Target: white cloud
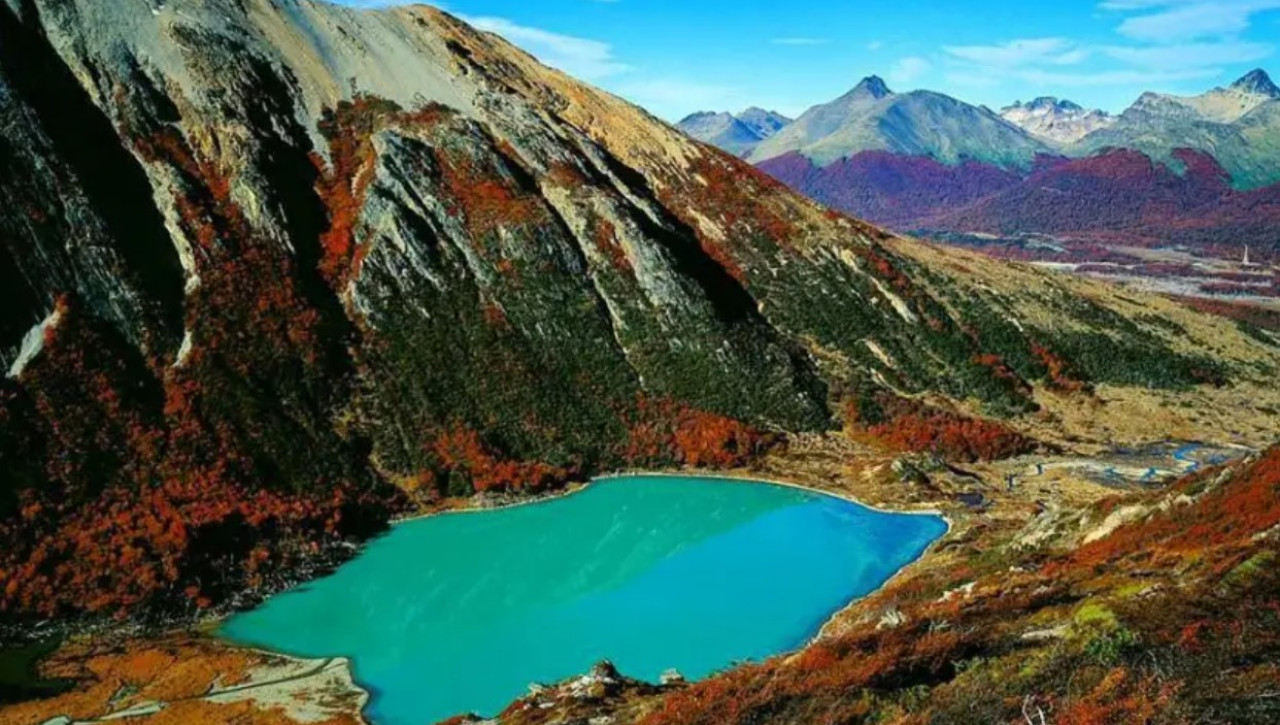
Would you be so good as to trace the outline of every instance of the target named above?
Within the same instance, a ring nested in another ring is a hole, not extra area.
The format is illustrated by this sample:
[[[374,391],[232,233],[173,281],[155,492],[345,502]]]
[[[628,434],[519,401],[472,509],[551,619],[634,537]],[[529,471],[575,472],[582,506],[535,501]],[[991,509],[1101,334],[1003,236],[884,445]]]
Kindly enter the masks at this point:
[[[1045,87],[1134,86],[1148,88],[1220,76],[1226,67],[1265,60],[1275,53],[1273,44],[1247,41],[1228,33],[1210,32],[1213,28],[1238,27],[1234,21],[1224,21],[1223,16],[1201,23],[1202,40],[1176,40],[1191,33],[1173,30],[1183,11],[1198,13],[1205,0],[1110,0],[1100,6],[1110,11],[1148,13],[1125,21],[1117,32],[1133,36],[1133,26],[1128,21],[1163,17],[1169,24],[1160,32],[1154,31],[1158,23],[1149,24],[1150,41],[1083,46],[1063,37],[1021,39],[990,45],[944,47],[948,81],[958,85],[989,87],[1013,79]],[[1265,7],[1280,7],[1280,0],[1221,0],[1214,6],[1227,17],[1243,18],[1245,27],[1249,16]]]
[[[1176,42],[1206,38],[1238,35],[1249,28],[1253,16],[1264,11],[1280,9],[1280,0],[1107,0],[1101,4],[1102,9],[1125,13],[1141,13],[1123,20],[1118,28],[1119,33],[1132,39],[1147,42]]]
[[[1195,43],[1133,47],[1107,47],[1102,51],[1110,57],[1133,66],[1164,71],[1179,71],[1189,69],[1218,67],[1226,65],[1250,63],[1268,58],[1274,53],[1275,48],[1268,44],[1231,40],[1233,41]]]
[[[1148,70],[1115,70],[1075,73],[1049,71],[1038,69],[1029,69],[1018,74],[1021,79],[1047,88],[1062,87],[1085,88],[1103,86],[1137,86],[1145,88],[1158,87],[1166,84],[1192,80],[1210,79],[1222,72],[1216,68],[1190,68],[1181,70],[1168,71]]]
[[[1051,38],[1021,39],[994,45],[970,46],[944,46],[943,50],[954,58],[987,67],[1006,68],[1021,66],[1029,64],[1046,65],[1071,65],[1080,63],[1087,59],[1089,51],[1074,44],[1065,38],[1049,37]]]
[[[916,56],[909,56],[901,59],[894,64],[887,74],[888,79],[891,83],[900,84],[910,84],[928,72],[933,68],[932,63],[924,58]]]
[[[579,78],[587,80],[597,80],[629,71],[631,67],[617,60],[610,45],[604,42],[556,33],[533,27],[520,25],[504,18],[459,16],[466,22],[479,29],[498,34],[536,57],[542,62]]]

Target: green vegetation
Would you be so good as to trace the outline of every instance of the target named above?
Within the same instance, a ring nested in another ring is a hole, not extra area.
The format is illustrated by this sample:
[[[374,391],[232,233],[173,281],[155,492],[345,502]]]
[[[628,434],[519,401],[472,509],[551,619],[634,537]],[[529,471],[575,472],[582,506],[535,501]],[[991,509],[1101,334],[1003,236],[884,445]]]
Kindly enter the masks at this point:
[[[58,649],[61,643],[60,639],[55,637],[46,639],[22,646],[0,648],[0,705],[56,695],[69,689],[74,683],[57,680],[42,679],[37,672],[37,663]]]

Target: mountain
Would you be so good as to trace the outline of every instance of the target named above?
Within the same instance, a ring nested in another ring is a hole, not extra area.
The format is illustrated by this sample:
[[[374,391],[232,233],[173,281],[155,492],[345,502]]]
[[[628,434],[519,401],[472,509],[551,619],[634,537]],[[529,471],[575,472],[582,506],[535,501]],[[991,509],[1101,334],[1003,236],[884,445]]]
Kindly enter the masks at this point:
[[[972,106],[942,94],[920,91],[898,94],[891,91],[881,78],[873,76],[863,80],[851,91],[832,102],[811,108],[791,124],[757,146],[745,156],[755,164],[796,151],[822,166],[864,151],[886,151],[900,155],[929,157],[944,163],[955,164],[965,160],[981,161],[1011,168],[1026,168],[1040,153],[1051,153],[1049,146],[985,108]]]
[[[919,232],[997,235],[1011,237],[1034,234],[1094,243],[1151,246],[1180,245],[1237,259],[1246,245],[1257,251],[1276,250],[1275,230],[1280,224],[1280,185],[1242,192],[1232,188],[1230,174],[1210,155],[1189,149],[1173,150],[1174,164],[1161,163],[1131,149],[1111,149],[1083,158],[1041,156],[1027,173],[1018,173],[973,161],[952,167],[927,158],[867,151],[821,168],[797,153],[762,162],[758,167],[793,188],[829,206],[892,228]]]
[[[1181,169],[1158,163],[1138,151],[1117,148],[1094,156],[1060,163],[1031,174],[1020,184],[998,191],[982,201],[927,219],[928,226],[956,231],[1014,234],[1028,232],[1161,246],[1183,245],[1202,250],[1218,246],[1224,256],[1236,257],[1243,245],[1252,245],[1255,250],[1275,249],[1275,230],[1280,223],[1280,186],[1239,193],[1231,187],[1229,174],[1211,156],[1186,148],[1172,152]]]
[[[1280,88],[1276,85],[1265,71],[1261,69],[1255,69],[1239,79],[1230,87],[1234,90],[1243,93],[1273,99],[1280,99]]]
[[[778,113],[752,107],[735,116],[729,113],[701,112],[690,115],[677,124],[678,128],[694,138],[713,145],[735,155],[742,156],[748,153],[763,140],[771,137],[792,121]]]
[[[770,138],[783,128],[790,124],[793,120],[781,114],[756,107],[750,107],[735,117],[762,139]]]
[[[1280,351],[1224,321],[1156,299],[902,239],[812,203],[746,163],[691,140],[638,108],[550,69],[498,38],[424,5],[365,11],[307,0],[172,0],[163,4],[85,0],[4,0],[0,11],[0,272],[5,303],[0,313],[0,497],[0,624],[92,615],[188,617],[313,576],[402,513],[455,498],[533,495],[610,469],[739,466],[786,435],[824,434],[842,422],[917,450],[968,461],[1025,452],[1056,425],[1043,404],[1097,387],[1142,397],[1229,383],[1244,396],[1280,362]],[[858,93],[893,100],[872,82]]]
[[[1264,70],[1254,70],[1226,88],[1217,88],[1200,95],[1187,97],[1153,93],[1144,94],[1109,127],[1086,136],[1066,150],[1071,155],[1088,155],[1109,147],[1136,149],[1162,162],[1175,162],[1173,151],[1179,148],[1189,148],[1211,154],[1227,169],[1238,189],[1252,189],[1280,182],[1280,166],[1275,163],[1280,147],[1280,92]]]
[[[1000,114],[1002,118],[1022,128],[1038,138],[1054,144],[1064,145],[1073,143],[1093,132],[1114,124],[1114,118],[1102,110],[1087,110],[1075,103],[1050,97],[1040,97],[1026,104],[1018,102],[1001,110]]]
[[[828,206],[892,228],[908,230],[925,227],[935,214],[964,208],[1023,182],[1020,174],[991,165],[968,161],[955,165],[947,165],[927,157],[903,156],[884,151],[865,151],[820,167],[796,151],[761,162],[758,168],[800,192]]]
[[[1221,692],[1267,693],[1274,593],[1268,558],[1250,559],[1276,523],[1268,500],[1276,481],[1241,468],[1242,496],[1220,497],[1218,471],[1195,479],[1169,501],[1117,504],[1113,488],[1050,474],[1016,487],[990,459],[1215,436],[1251,444],[1275,431],[1280,344],[1267,333],[1157,297],[898,237],[809,201],[743,161],[699,143],[633,105],[546,67],[500,38],[421,4],[366,10],[309,0],[2,0],[0,29],[0,360],[0,638],[41,641],[21,651],[20,671],[51,634],[74,633],[40,674],[70,693],[0,711],[4,723],[157,715],[170,722],[289,721],[296,698],[265,689],[314,677],[342,682],[342,661],[258,667],[260,652],[212,664],[185,653],[227,651],[212,637],[187,650],[158,632],[216,616],[325,573],[404,513],[517,502],[608,471],[740,468],[768,456],[817,473],[834,494],[882,491],[894,508],[944,508],[957,524],[908,588],[885,591],[845,639],[772,661],[728,674],[755,687],[690,686],[694,700],[630,712],[700,722],[860,721],[873,706],[897,713],[937,706],[938,721],[1008,722],[1031,693],[1126,692],[1128,682],[1189,698],[1181,688],[1131,667],[1183,667],[1203,643],[1237,643],[1219,657],[1209,712],[1226,713]],[[1073,563],[1056,547],[1146,512],[1154,525]],[[1211,558],[1149,559],[1148,538],[1183,552],[1163,521],[1186,515],[1198,546],[1227,539]],[[1006,673],[985,668],[1034,648],[1052,667],[1009,666],[1021,679],[991,697]],[[1132,605],[1170,613],[1162,628],[1119,634]],[[942,685],[965,672],[987,709],[952,699]],[[587,722],[606,706],[593,682],[571,721]],[[1114,614],[1089,595],[1104,584],[1130,594]],[[883,706],[857,689],[884,673],[878,691],[903,693]],[[1193,628],[1215,606],[1247,621]],[[1152,582],[1161,596],[1197,595],[1178,610],[1145,596]],[[1108,722],[1113,711],[1076,716],[1058,699],[1064,721]],[[908,484],[893,473],[915,461],[929,470]],[[509,718],[547,722],[535,706],[510,709]],[[329,705],[357,710],[368,701],[349,692]],[[1069,649],[1057,622],[1080,623]],[[1171,647],[1147,658],[1138,641]],[[304,707],[300,721],[335,720]],[[466,552],[484,570],[484,548]]]

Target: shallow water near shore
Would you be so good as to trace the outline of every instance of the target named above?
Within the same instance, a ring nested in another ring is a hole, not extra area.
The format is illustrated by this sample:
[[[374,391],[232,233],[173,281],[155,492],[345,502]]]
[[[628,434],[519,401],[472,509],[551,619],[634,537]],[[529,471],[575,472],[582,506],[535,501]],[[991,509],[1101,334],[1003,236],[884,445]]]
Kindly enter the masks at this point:
[[[220,634],[237,642],[304,657],[346,656],[352,660],[355,677],[373,695],[366,714],[375,725],[422,724],[466,712],[493,716],[535,682],[556,682],[585,672],[597,661],[609,659],[625,674],[655,682],[668,667],[697,679],[745,660],[757,660],[802,646],[841,606],[879,587],[947,530],[941,517],[880,512],[826,495],[768,484],[685,477],[634,476],[600,480],[580,493],[534,505],[467,514],[437,516],[403,523],[330,576],[269,599],[262,607],[229,619]]]

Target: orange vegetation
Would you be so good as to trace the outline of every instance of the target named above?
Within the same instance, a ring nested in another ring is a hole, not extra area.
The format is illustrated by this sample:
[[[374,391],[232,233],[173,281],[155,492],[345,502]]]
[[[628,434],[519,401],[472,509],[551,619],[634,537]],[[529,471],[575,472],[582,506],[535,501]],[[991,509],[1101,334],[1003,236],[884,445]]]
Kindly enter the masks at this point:
[[[358,270],[365,248],[355,238],[355,227],[369,187],[374,177],[375,162],[372,138],[379,131],[391,125],[429,127],[445,118],[449,111],[441,106],[430,104],[415,112],[404,113],[394,102],[366,95],[357,95],[353,100],[340,102],[336,108],[326,111],[318,127],[328,141],[330,162],[328,169],[319,154],[312,154],[312,162],[320,173],[316,189],[329,214],[329,227],[320,237],[323,254],[320,264],[321,274],[337,287]]]
[[[1032,353],[1040,360],[1047,370],[1048,385],[1053,389],[1068,393],[1085,392],[1090,388],[1087,384],[1071,376],[1066,362],[1047,348],[1037,342],[1031,341]]]
[[[616,227],[607,220],[601,219],[596,222],[593,238],[596,248],[610,260],[615,269],[624,273],[633,271],[632,265],[624,249],[618,240]]]
[[[245,586],[256,587],[347,535],[365,535],[388,517],[387,502],[336,439],[305,433],[319,429],[342,385],[339,341],[323,333],[321,314],[305,295],[287,252],[255,236],[217,164],[199,159],[176,130],[166,128],[135,142],[148,162],[169,165],[182,179],[177,188],[182,228],[195,243],[200,285],[186,297],[190,351],[182,361],[144,361],[67,297],[59,325],[49,329],[45,347],[16,385],[0,394],[6,426],[0,448],[21,447],[21,458],[6,456],[20,472],[13,516],[0,516],[0,572],[4,572],[0,611],[15,618],[86,613],[130,614],[153,605],[180,612],[207,607]]]
[[[59,714],[78,720],[99,718],[152,701],[168,704],[158,713],[124,722],[144,722],[150,725],[197,725],[234,722],[246,725],[291,725],[294,721],[279,710],[259,707],[253,703],[217,704],[200,699],[215,685],[224,688],[246,683],[250,670],[270,664],[270,656],[248,651],[232,649],[210,642],[170,636],[157,641],[91,645],[79,644],[63,647],[40,667],[42,677],[73,682],[71,690],[55,697],[0,708],[0,722],[16,725],[38,725]],[[326,720],[323,725],[353,725],[360,720],[354,715]]]
[[[690,408],[670,400],[652,400],[641,397],[637,402],[635,419],[631,422],[628,440],[623,457],[629,464],[639,466],[660,466],[673,464],[704,468],[731,468],[743,466],[766,449],[777,444],[777,437],[763,433],[739,421]]]
[[[755,238],[766,239],[772,246],[789,249],[797,232],[792,221],[785,218],[780,210],[786,207],[769,203],[783,192],[780,183],[747,165],[717,156],[706,156],[695,160],[692,171],[703,183],[684,185],[678,190],[683,198],[666,206],[678,213],[684,209],[701,209],[709,211],[708,216],[724,231],[724,239],[711,238],[701,227],[697,219],[688,218],[684,220],[693,229],[702,251],[741,284],[748,281],[738,250],[734,249],[730,240]],[[677,193],[673,188],[663,193],[670,195]]]
[[[489,159],[468,150],[450,151],[439,148],[435,152],[441,168],[443,190],[449,195],[451,213],[462,218],[473,243],[477,243],[486,235],[504,225],[514,226],[545,221],[547,217],[538,197],[529,190],[521,189],[512,177],[509,160],[499,155]]]
[[[867,438],[892,449],[916,453],[932,453],[945,459],[969,462],[997,460],[1017,456],[1034,450],[1036,445],[1034,441],[998,422],[967,417],[954,413],[930,408],[917,402],[898,398],[883,397],[878,401],[885,412],[879,422],[864,422],[855,400],[846,401],[845,418],[851,435],[856,438]]]
[[[1116,723],[1132,723],[1139,724],[1155,722],[1157,716],[1167,711],[1171,699],[1179,686],[1175,683],[1160,683],[1156,678],[1151,677],[1135,682],[1132,674],[1123,668],[1117,668],[1109,673],[1095,688],[1082,697],[1070,703],[1058,718],[1061,722],[1076,725],[1112,725]]]
[[[476,431],[459,423],[430,442],[429,449],[438,459],[444,477],[461,474],[469,481],[471,488],[480,493],[492,491],[514,491],[537,492],[563,484],[572,478],[574,472],[556,468],[541,462],[504,461],[491,454]]]
[[[1167,555],[1196,556],[1206,548],[1223,546],[1230,547],[1245,547],[1252,536],[1280,526],[1280,447],[1269,450],[1237,476],[1230,486],[1217,487],[1207,493],[1193,506],[1177,507],[1172,511],[1145,521],[1122,527],[1107,538],[1083,546],[1064,561],[1053,564],[1053,568],[1077,565],[1099,565],[1115,561],[1121,557],[1136,555],[1143,558],[1154,558]],[[1185,480],[1178,485],[1180,490],[1193,494],[1219,473],[1211,470]]]

